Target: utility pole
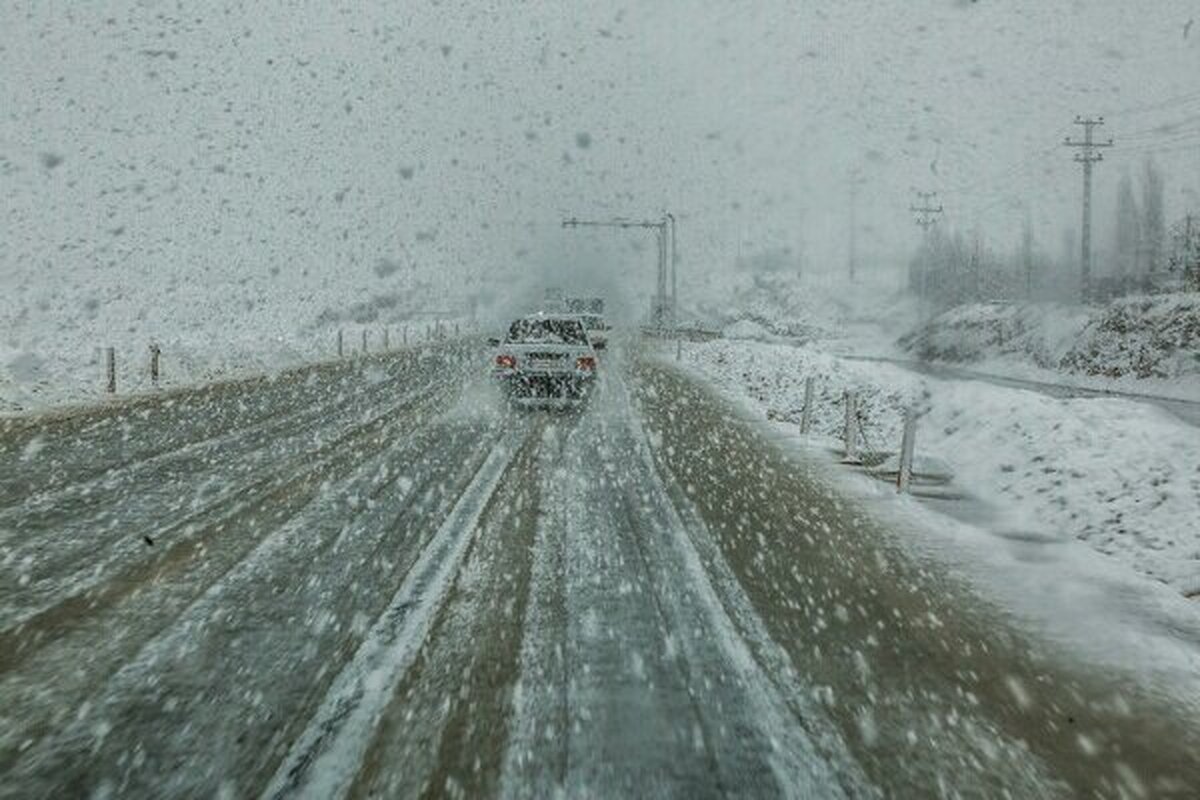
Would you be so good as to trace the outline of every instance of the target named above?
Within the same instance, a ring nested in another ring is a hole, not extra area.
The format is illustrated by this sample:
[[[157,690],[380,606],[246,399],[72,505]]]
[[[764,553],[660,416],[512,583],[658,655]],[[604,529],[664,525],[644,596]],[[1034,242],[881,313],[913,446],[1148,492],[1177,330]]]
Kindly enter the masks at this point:
[[[678,322],[677,283],[677,267],[678,255],[677,251],[676,218],[669,211],[665,216],[669,223],[670,247],[670,278],[671,286],[670,303],[672,324],[677,326]]]
[[[928,284],[927,277],[928,273],[929,243],[929,230],[937,221],[937,217],[945,210],[940,203],[936,206],[932,205],[933,201],[937,197],[937,192],[921,192],[916,192],[917,202],[910,205],[910,211],[916,215],[915,222],[922,230],[922,239],[923,257],[920,265],[919,288],[919,296],[923,309],[928,310]]]
[[[857,209],[858,178],[854,175],[851,179],[849,190],[849,243],[848,266],[849,280],[852,284],[855,280],[857,256],[856,245],[857,222],[856,224]]]
[[[857,231],[858,199],[860,190],[865,181],[858,167],[851,171],[849,182],[849,224],[848,271],[850,283],[855,281],[858,265],[857,242]]]
[[[1200,289],[1200,235],[1193,239],[1194,222],[1193,215],[1189,213],[1185,219],[1185,256],[1185,260],[1183,272],[1185,281],[1190,280],[1194,288]]]
[[[1094,128],[1104,125],[1103,116],[1094,119],[1077,116],[1073,123],[1084,127],[1084,137],[1082,141],[1073,140],[1069,137],[1064,139],[1063,146],[1077,148],[1073,159],[1083,165],[1082,225],[1080,262],[1081,288],[1082,299],[1085,303],[1091,296],[1091,209],[1092,169],[1094,163],[1103,160],[1103,154],[1097,148],[1114,146],[1111,138],[1104,142],[1097,142],[1094,138]]]
[[[1192,252],[1197,249],[1193,242],[1192,236],[1193,226],[1193,215],[1189,213],[1185,218],[1184,246],[1185,248],[1185,276],[1188,271],[1196,268],[1200,265],[1192,262],[1200,262],[1200,252]]]
[[[1033,237],[1031,213],[1028,205],[1026,204],[1023,224],[1021,248],[1021,257],[1024,274],[1025,294],[1027,300],[1033,300]]]
[[[634,228],[654,230],[656,235],[657,259],[656,288],[651,309],[652,324],[658,328],[663,328],[668,321],[674,325],[676,298],[675,294],[676,280],[674,273],[675,247],[674,240],[675,220],[672,214],[667,214],[660,220],[630,220],[621,218],[610,220],[583,220],[572,218],[563,220],[562,227],[567,228],[590,227],[601,227],[627,229]],[[671,291],[668,295],[668,259],[671,263],[670,283]]]

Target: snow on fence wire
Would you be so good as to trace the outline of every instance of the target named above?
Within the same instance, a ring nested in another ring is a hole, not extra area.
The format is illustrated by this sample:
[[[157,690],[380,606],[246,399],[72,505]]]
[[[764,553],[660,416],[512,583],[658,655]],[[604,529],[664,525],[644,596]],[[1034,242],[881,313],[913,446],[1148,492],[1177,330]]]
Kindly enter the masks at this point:
[[[113,345],[104,348],[105,358],[105,370],[104,385],[106,394],[113,395],[117,394],[117,366],[116,349]],[[160,344],[152,342],[149,346],[148,373],[152,388],[158,388],[160,382],[162,350]]]
[[[462,322],[456,320],[452,323],[437,319],[432,321],[417,325],[411,339],[412,343],[423,342],[447,341],[452,336],[457,339],[464,334],[476,331],[471,323],[464,326]],[[336,356],[340,359],[353,354],[352,347],[347,347],[345,330],[339,328],[336,332]],[[365,327],[360,330],[360,345],[358,352],[361,356],[371,352],[372,346],[371,328]],[[386,325],[379,329],[377,341],[383,343],[380,352],[392,352],[391,327]],[[400,326],[400,347],[407,347],[410,343],[409,323]]]
[[[929,461],[917,475],[914,466],[917,421],[924,412],[918,409],[910,402],[902,408],[898,451],[885,450],[876,446],[868,431],[872,426],[859,388],[846,388],[840,394],[841,399],[828,401],[826,408],[836,404],[841,406],[842,423],[837,433],[842,445],[842,463],[862,467],[871,474],[894,481],[898,492],[908,493],[916,478],[918,483],[928,485],[949,483],[949,473]],[[804,377],[803,388],[803,403],[800,409],[799,429],[802,435],[811,435],[817,417],[816,376],[811,374]],[[682,360],[682,337],[676,337],[674,358],[677,362]],[[885,431],[893,428],[889,425],[880,425]],[[783,419],[795,419],[784,414]]]
[[[152,342],[148,348],[147,374],[150,380],[151,387],[155,389],[159,388],[162,371],[162,347],[156,342]],[[112,395],[117,394],[117,366],[116,347],[109,346],[104,349],[105,355],[105,393]]]
[[[118,366],[117,347],[107,345],[103,350],[103,365],[102,387],[105,394],[115,396],[118,392]],[[151,388],[159,389],[163,376],[163,349],[159,343],[153,341],[148,348],[147,374]],[[440,321],[426,325],[425,340],[429,341],[446,339],[450,329],[448,324],[444,329]],[[345,331],[339,328],[336,332],[335,349],[337,358],[342,360],[347,354]],[[383,343],[380,352],[392,352],[392,339],[390,326],[383,326],[379,332],[379,340]],[[365,327],[361,330],[361,348],[359,353],[365,355],[370,351],[371,331]],[[406,348],[409,343],[409,326],[405,323],[400,330],[400,344]],[[460,335],[463,329],[459,322],[455,322],[452,327],[456,337]],[[128,372],[122,383],[128,386]],[[135,386],[140,382],[132,381]]]
[[[158,388],[160,373],[160,367],[161,347],[156,343],[150,344],[150,374],[152,386]]]
[[[842,464],[864,466],[877,475],[891,476],[892,471],[887,465],[893,453],[876,447],[867,434],[869,420],[864,409],[860,406],[858,391],[846,390],[842,393],[843,421],[841,436],[843,449]],[[916,424],[920,414],[911,404],[904,409],[901,439],[896,457],[895,478],[898,493],[908,493],[913,480],[913,463],[915,451]],[[805,378],[804,401],[801,413],[800,429],[802,434],[810,433],[815,406],[814,397],[814,377],[809,376]],[[921,477],[927,482],[939,483],[948,480],[948,476],[927,474]]]
[[[111,346],[106,348],[106,391],[110,394],[115,394],[117,386],[116,379],[116,367],[115,348]]]

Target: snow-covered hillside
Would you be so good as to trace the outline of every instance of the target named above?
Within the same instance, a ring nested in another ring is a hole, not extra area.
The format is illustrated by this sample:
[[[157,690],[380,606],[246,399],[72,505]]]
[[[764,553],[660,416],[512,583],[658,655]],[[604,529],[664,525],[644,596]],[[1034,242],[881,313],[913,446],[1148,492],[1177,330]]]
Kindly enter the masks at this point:
[[[1092,317],[1062,361],[1062,366],[1074,372],[1111,377],[1157,378],[1161,379],[1190,378],[1200,386],[1200,292],[1164,296],[1128,298],[1106,307]]]
[[[902,348],[918,358],[959,363],[977,363],[1005,357],[1047,369],[1057,369],[1066,353],[1071,350],[1089,319],[1089,311],[1085,308],[1060,304],[1034,304],[983,303],[967,305],[952,309],[907,333],[898,340]]]
[[[1183,397],[1200,398],[1200,295],[1193,292],[1124,298],[1101,307],[1081,307],[1056,304],[971,304],[943,313],[899,338],[902,350],[920,359],[985,366],[990,371],[1031,374],[1041,378],[1083,380],[1092,386],[1167,393]]]

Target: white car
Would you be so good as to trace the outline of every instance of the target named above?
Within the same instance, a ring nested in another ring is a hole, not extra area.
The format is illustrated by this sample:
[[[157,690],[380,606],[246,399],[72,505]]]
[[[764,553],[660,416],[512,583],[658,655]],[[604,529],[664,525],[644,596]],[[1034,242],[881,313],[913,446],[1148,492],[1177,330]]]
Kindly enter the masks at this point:
[[[582,319],[576,315],[540,313],[514,320],[504,340],[491,340],[497,349],[493,361],[493,374],[513,399],[583,400],[597,376],[598,359]]]
[[[608,332],[610,327],[601,315],[593,314],[583,314],[581,316],[588,334],[589,339],[596,350],[602,350],[606,348]]]

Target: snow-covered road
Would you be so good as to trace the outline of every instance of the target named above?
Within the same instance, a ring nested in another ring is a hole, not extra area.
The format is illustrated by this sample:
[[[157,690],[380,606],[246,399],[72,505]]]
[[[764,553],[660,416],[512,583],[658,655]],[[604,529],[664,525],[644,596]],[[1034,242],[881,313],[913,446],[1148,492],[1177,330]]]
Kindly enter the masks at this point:
[[[780,451],[705,388],[653,362],[614,350],[596,397],[575,413],[509,412],[480,380],[474,352],[447,347],[329,367],[105,412],[0,428],[0,796],[510,796],[1017,796],[1190,796],[1200,785],[1200,735],[1173,699],[1062,659],[936,565],[920,562],[893,541],[886,525],[822,481],[819,466]]]

